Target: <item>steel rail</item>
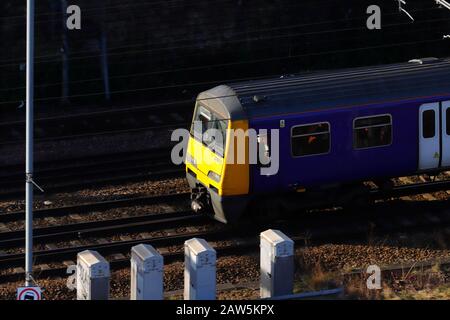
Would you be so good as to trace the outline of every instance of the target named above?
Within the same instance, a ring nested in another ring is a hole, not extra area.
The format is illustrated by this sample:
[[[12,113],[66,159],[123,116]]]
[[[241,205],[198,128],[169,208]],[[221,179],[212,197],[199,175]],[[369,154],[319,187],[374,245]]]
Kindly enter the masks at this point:
[[[58,241],[84,239],[90,237],[106,236],[122,232],[127,232],[150,231],[166,229],[172,227],[179,227],[187,225],[185,224],[193,225],[204,222],[212,222],[204,216],[198,215],[191,211],[175,211],[177,212],[154,214],[146,214],[137,216],[96,221],[84,222],[69,224],[38,228],[34,228],[34,234],[33,238],[35,243],[50,243],[50,241]],[[24,230],[4,232],[0,233],[0,248],[4,249],[21,246],[24,242]]]
[[[180,245],[185,241],[193,237],[203,237],[210,241],[218,240],[220,237],[228,234],[227,229],[215,232],[200,232],[167,237],[162,237],[150,239],[135,240],[110,245],[85,246],[81,248],[60,249],[57,253],[61,257],[74,261],[77,252],[79,252],[83,249],[90,249],[99,250],[102,255],[112,253],[117,249],[124,249],[128,250],[134,245],[142,243],[149,243],[155,246],[173,245],[172,241],[176,240]],[[316,245],[330,241],[348,241],[355,240],[367,235],[367,229],[361,228],[356,228],[352,225],[347,225],[347,229],[339,231],[339,228],[331,226],[326,230],[322,230],[316,233],[302,233],[296,230],[295,226],[290,225],[285,231],[296,244],[297,247],[302,245],[303,242],[310,244],[313,240]],[[214,248],[219,256],[226,256],[239,254],[249,252],[258,249],[259,244],[256,231],[253,237],[244,226],[240,232],[246,235],[242,238],[236,237],[225,245]],[[383,232],[411,231],[418,228],[424,230],[438,226],[445,227],[442,223],[434,222],[427,225],[419,224],[412,228],[410,226],[406,227],[402,224],[381,227]],[[69,276],[67,273],[67,266],[59,266],[55,267],[41,269],[35,273],[42,278],[58,276]],[[166,263],[184,260],[184,250],[178,250],[176,251],[164,251],[162,254]],[[10,257],[0,258],[0,267],[6,266],[11,268],[20,264],[23,260],[23,256],[19,254]],[[111,269],[116,270],[122,268],[130,267],[130,261],[127,257],[123,258],[112,259],[110,262]],[[4,273],[0,274],[0,283],[4,283],[9,281],[13,281],[23,276],[23,272],[16,269],[14,273]],[[52,259],[43,252],[38,254],[38,261],[51,261]],[[450,224],[450,214],[446,220],[446,225]],[[381,218],[387,214],[385,211]]]
[[[82,138],[87,138],[98,137],[108,135],[112,135],[141,132],[152,130],[156,130],[167,129],[167,130],[179,128],[188,128],[191,122],[174,122],[170,124],[153,125],[147,126],[143,126],[136,128],[121,129],[109,130],[101,130],[99,131],[75,134],[70,134],[66,135],[62,134],[49,137],[39,137],[34,140],[38,143],[47,142],[52,142],[64,140],[70,140]],[[14,140],[10,140],[0,141],[0,145],[12,145],[21,144],[25,141],[18,139]]]
[[[155,237],[123,241],[119,241],[100,244],[91,244],[73,247],[61,248],[46,250],[35,251],[34,254],[35,264],[49,262],[53,262],[57,259],[75,259],[78,253],[85,250],[95,250],[104,255],[120,252],[129,251],[132,246],[143,243],[146,244],[151,244],[156,247],[167,245],[182,245],[186,241],[195,237],[207,237],[211,239],[217,238],[226,234],[222,229],[217,231],[194,232],[177,235]],[[13,253],[0,256],[0,267],[3,268],[22,266],[25,258],[24,253]]]
[[[279,220],[272,223],[271,227],[281,228],[296,241],[313,241],[319,243],[329,241],[349,241],[376,230],[389,233],[402,231],[423,230],[430,228],[442,227],[450,224],[450,211],[445,203],[441,202],[432,206],[428,206],[426,201],[420,204],[408,205],[409,211],[396,212],[399,208],[384,210],[384,206],[379,206],[382,210],[373,212],[369,215],[351,212],[350,214],[342,216],[333,212],[328,212],[321,214],[310,214],[306,216],[298,217],[294,220]],[[75,253],[89,249],[98,250],[107,254],[115,252],[126,251],[133,245],[140,243],[150,243],[156,246],[180,244],[191,237],[208,237],[208,240],[215,240],[225,236],[233,236],[237,239],[247,238],[252,235],[257,238],[258,233],[266,229],[268,225],[256,224],[250,220],[237,227],[222,226],[219,230],[167,236],[134,240],[129,240],[103,244],[93,244],[74,247],[40,251],[36,253],[36,257],[40,262],[53,261],[58,258],[73,259]],[[0,267],[20,265],[23,254],[18,253],[0,256]],[[395,211],[398,216],[393,216]],[[430,209],[436,211],[430,213]],[[431,214],[435,215],[429,219]],[[369,226],[374,227],[372,231]]]
[[[99,187],[113,184],[124,183],[162,179],[181,177],[183,172],[183,171],[178,168],[170,168],[170,169],[152,172],[143,172],[123,174],[109,177],[100,177],[92,181],[88,179],[81,179],[78,181],[70,181],[66,183],[57,184],[49,186],[44,186],[47,193],[60,192],[65,192],[75,190],[82,188],[86,188]],[[13,199],[21,194],[23,190],[19,189],[11,189],[6,191],[0,192],[0,199],[2,200]]]
[[[380,199],[392,197],[398,197],[430,193],[448,190],[450,190],[450,180],[443,181],[439,181],[420,183],[411,184],[405,185],[395,186],[390,189],[383,190],[379,189],[373,190],[370,191],[370,196],[374,199]]]
[[[243,242],[235,243],[215,249],[218,255],[223,256],[227,256],[247,252],[257,247],[258,243],[255,241]],[[60,266],[51,268],[38,270],[36,272],[36,277],[45,278],[59,276],[59,277],[68,276],[71,274],[67,274],[67,266]],[[162,255],[164,258],[165,263],[169,263],[177,261],[181,261],[184,257],[184,251],[173,251],[169,252],[163,252]],[[23,272],[19,271],[13,273],[6,273],[0,274],[0,283],[4,283],[14,281],[23,276]],[[111,269],[116,270],[121,268],[130,267],[130,260],[126,258],[122,258],[120,259],[116,259],[109,262]],[[197,234],[197,236],[204,236],[201,234]],[[195,237],[195,234],[191,235]]]
[[[81,214],[96,211],[103,211],[115,208],[120,208],[141,205],[148,205],[165,203],[170,202],[177,202],[188,201],[190,198],[190,193],[174,193],[176,194],[171,194],[152,196],[138,197],[105,201],[75,205],[43,209],[34,211],[35,218],[56,217],[61,217],[73,213]],[[16,221],[24,218],[24,211],[15,211],[17,212],[12,212],[0,214],[0,222],[5,222]]]
[[[141,163],[144,161],[169,161],[171,149],[169,148],[165,148],[163,149],[151,149],[136,151],[118,153],[67,159],[61,160],[55,160],[35,163],[35,174],[49,176],[65,174],[75,171],[81,171],[85,172],[86,169],[90,169],[108,165],[116,165],[123,164],[124,160],[130,162],[135,161]],[[23,174],[21,165],[10,165],[8,166],[0,167],[0,178],[9,180],[21,178]]]

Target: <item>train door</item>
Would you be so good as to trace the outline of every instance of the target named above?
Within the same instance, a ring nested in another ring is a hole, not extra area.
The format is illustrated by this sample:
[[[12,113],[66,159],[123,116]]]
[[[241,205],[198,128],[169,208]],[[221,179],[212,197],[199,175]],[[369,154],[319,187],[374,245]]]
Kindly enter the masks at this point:
[[[442,125],[442,167],[450,167],[450,101],[444,101],[446,102],[442,102],[442,109],[441,113]]]
[[[450,166],[450,101],[446,101],[441,103],[435,103],[425,104],[420,107],[419,114],[419,170],[423,170],[436,169],[440,167],[445,167]]]
[[[419,110],[419,170],[435,169],[439,167],[440,159],[440,103],[431,103],[422,105]]]

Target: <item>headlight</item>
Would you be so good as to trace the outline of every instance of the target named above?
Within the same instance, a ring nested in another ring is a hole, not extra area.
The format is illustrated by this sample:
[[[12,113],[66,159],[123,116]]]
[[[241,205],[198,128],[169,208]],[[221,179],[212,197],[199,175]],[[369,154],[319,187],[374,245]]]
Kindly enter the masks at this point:
[[[185,164],[189,164],[187,163],[194,165],[192,166],[197,167],[197,164],[195,159],[188,153],[187,153],[185,161]]]
[[[208,177],[217,182],[220,182],[221,176],[218,174],[212,171],[209,171],[208,176]]]

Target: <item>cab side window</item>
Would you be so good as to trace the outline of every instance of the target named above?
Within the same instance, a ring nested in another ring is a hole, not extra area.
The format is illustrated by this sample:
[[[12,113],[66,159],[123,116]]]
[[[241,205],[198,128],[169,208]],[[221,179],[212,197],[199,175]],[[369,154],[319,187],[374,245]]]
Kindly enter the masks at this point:
[[[330,125],[326,122],[320,123],[296,126],[292,128],[291,135],[291,143],[292,155],[295,157],[300,157],[304,156],[324,154],[329,153],[330,149]]]
[[[222,157],[224,156],[226,142],[228,123],[228,119],[222,119],[217,115],[208,109],[202,106],[203,105],[198,105],[191,128],[191,135],[193,135],[195,139],[201,142],[210,149],[218,155]]]
[[[384,146],[390,145],[392,142],[392,119],[391,115],[383,115],[379,116],[374,116],[368,117],[358,118],[354,120],[353,133],[353,143],[354,149],[363,149]]]

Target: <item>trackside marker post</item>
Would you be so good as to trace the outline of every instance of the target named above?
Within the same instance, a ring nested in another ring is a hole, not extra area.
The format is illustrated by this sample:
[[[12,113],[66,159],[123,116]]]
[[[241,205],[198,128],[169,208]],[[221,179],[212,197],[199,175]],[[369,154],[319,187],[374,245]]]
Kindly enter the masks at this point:
[[[150,245],[140,244],[132,248],[131,257],[131,291],[130,300],[161,300],[164,298],[163,283],[163,257]]]
[[[184,300],[216,300],[216,252],[205,240],[194,238],[185,242],[185,260],[184,283]]]
[[[292,294],[293,290],[294,276],[294,242],[280,231],[270,229],[260,234],[260,267],[261,271],[260,286],[260,294],[261,298],[267,298]]]
[[[88,250],[78,253],[77,260],[76,287],[77,289],[77,300],[108,300],[109,296],[109,290],[110,270],[109,263],[96,251]]]

